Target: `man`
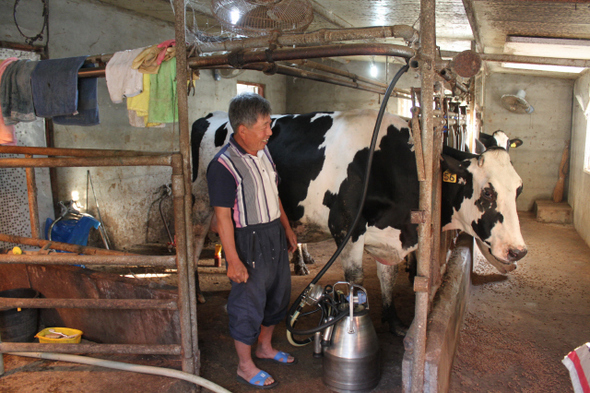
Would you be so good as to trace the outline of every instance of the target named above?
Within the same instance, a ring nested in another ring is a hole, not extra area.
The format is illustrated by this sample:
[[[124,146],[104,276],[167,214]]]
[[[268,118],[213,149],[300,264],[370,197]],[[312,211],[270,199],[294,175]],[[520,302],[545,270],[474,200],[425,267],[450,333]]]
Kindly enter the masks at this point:
[[[277,383],[269,374],[261,370],[254,364],[251,353],[251,346],[257,342],[255,354],[257,358],[270,360],[287,365],[295,364],[296,360],[288,354],[274,349],[271,343],[274,327],[285,318],[290,297],[291,281],[288,257],[288,251],[294,251],[297,245],[296,236],[290,227],[289,222],[278,196],[278,176],[267,146],[271,134],[270,102],[257,94],[247,93],[235,97],[231,100],[228,114],[230,123],[234,131],[229,143],[221,149],[209,165],[207,173],[210,201],[214,209],[217,221],[217,228],[224,250],[228,267],[227,275],[232,282],[227,308],[229,316],[230,334],[234,341],[239,360],[237,375],[238,381],[260,388],[273,388]]]

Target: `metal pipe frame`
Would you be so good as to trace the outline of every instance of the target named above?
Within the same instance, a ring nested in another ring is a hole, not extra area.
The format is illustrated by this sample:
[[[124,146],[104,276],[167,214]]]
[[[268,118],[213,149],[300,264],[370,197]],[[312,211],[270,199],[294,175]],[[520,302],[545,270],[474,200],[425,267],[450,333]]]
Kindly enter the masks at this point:
[[[77,245],[53,241],[16,236],[12,235],[0,234],[0,241],[11,243],[29,245],[48,249],[72,252],[77,254],[96,255],[138,255],[136,254],[120,251]]]
[[[142,309],[159,310],[178,310],[176,300],[172,299],[74,299],[42,298],[38,299],[24,298],[4,298],[0,300],[0,308],[4,309],[7,308],[73,308],[98,309],[133,309],[138,310]]]
[[[26,168],[25,170],[26,174],[28,195],[28,200],[30,217],[31,229],[31,236],[34,238],[40,238],[39,209],[38,211],[37,194],[38,194],[37,189],[35,172],[35,168]],[[25,156],[28,158],[32,158],[32,155],[28,154]]]
[[[149,345],[127,344],[66,344],[58,345],[50,343],[24,343],[0,342],[0,353],[11,352],[43,352],[66,353],[72,353],[76,354],[81,353],[112,354],[131,354],[154,355],[181,355],[181,346],[176,344],[170,345]]]
[[[126,309],[147,309],[178,310],[181,324],[181,345],[129,345],[107,344],[72,344],[57,346],[50,344],[18,343],[0,343],[0,375],[4,373],[3,352],[51,352],[74,353],[116,353],[178,355],[182,357],[183,371],[194,373],[194,361],[191,330],[191,316],[196,314],[196,300],[191,306],[189,288],[185,212],[183,205],[185,190],[183,182],[183,158],[179,153],[153,154],[145,154],[123,151],[123,156],[112,151],[84,151],[84,149],[42,149],[22,147],[12,151],[18,154],[63,154],[80,155],[76,157],[42,158],[0,158],[0,167],[23,167],[27,168],[46,167],[62,167],[121,166],[171,166],[173,171],[172,180],[172,189],[174,197],[175,228],[177,235],[177,252],[175,256],[105,255],[44,254],[40,253],[19,255],[8,254],[0,255],[0,263],[33,264],[69,264],[155,266],[176,267],[178,276],[178,296],[177,300],[126,299],[0,299],[0,308],[20,304],[32,307],[58,307]],[[36,193],[35,188],[29,188],[29,193]],[[94,157],[93,154],[103,154],[103,157]],[[18,240],[18,237],[7,237],[11,240]],[[40,243],[40,239],[29,239]]]
[[[119,265],[124,266],[162,266],[172,268],[176,267],[176,259],[174,255],[166,256],[132,255],[77,255],[57,253],[47,254],[39,254],[34,255],[28,254],[19,255],[7,254],[0,255],[0,263],[15,264],[50,265],[104,265],[115,266]]]
[[[0,158],[0,167],[22,167],[26,168],[45,167],[91,167],[114,166],[170,166],[172,163],[172,155],[168,154],[167,155],[153,156],[119,157],[67,157],[45,158]]]
[[[435,218],[432,214],[433,184],[433,108],[432,101],[434,93],[436,49],[435,28],[435,0],[421,0],[420,12],[421,42],[422,47],[421,52],[421,92],[422,138],[423,156],[425,164],[425,181],[420,183],[420,196],[419,207],[424,215],[424,222],[418,226],[418,250],[417,273],[414,287],[416,294],[415,316],[413,323],[415,327],[415,334],[413,346],[413,361],[411,373],[411,393],[423,392],[425,360],[427,319],[429,308],[429,287],[432,252],[432,223]]]
[[[415,57],[417,51],[406,46],[389,44],[340,44],[311,47],[301,47],[261,51],[251,50],[242,50],[226,54],[198,57],[192,57],[188,59],[188,64],[191,68],[195,68],[225,65],[229,64],[236,68],[241,68],[246,64],[253,63],[283,61],[302,59],[343,56],[369,55],[390,56],[394,56],[409,59]]]
[[[199,366],[200,360],[198,346],[198,334],[196,304],[196,297],[198,280],[195,276],[197,271],[194,260],[192,221],[192,199],[191,156],[190,134],[188,119],[188,107],[187,86],[188,74],[187,55],[177,56],[176,70],[177,74],[177,90],[179,125],[179,142],[182,160],[181,167],[183,172],[173,176],[173,181],[183,182],[176,189],[184,191],[173,194],[174,200],[175,222],[180,221],[176,228],[177,240],[181,232],[181,240],[176,247],[184,247],[182,255],[185,259],[184,263],[179,263],[179,277],[181,268],[185,280],[179,281],[179,288],[181,285],[188,295],[188,303],[182,305],[187,309],[181,316],[189,328],[182,332],[183,348],[183,371],[198,375],[200,374]],[[173,5],[175,12],[175,36],[177,51],[183,54],[187,54],[186,39],[186,9],[184,0],[174,0]]]
[[[153,156],[166,155],[171,153],[165,152],[148,152],[129,150],[117,150],[95,149],[82,149],[62,148],[40,147],[10,146],[0,146],[0,154],[12,154],[37,155],[50,156],[93,157],[97,156],[112,157],[149,156]]]

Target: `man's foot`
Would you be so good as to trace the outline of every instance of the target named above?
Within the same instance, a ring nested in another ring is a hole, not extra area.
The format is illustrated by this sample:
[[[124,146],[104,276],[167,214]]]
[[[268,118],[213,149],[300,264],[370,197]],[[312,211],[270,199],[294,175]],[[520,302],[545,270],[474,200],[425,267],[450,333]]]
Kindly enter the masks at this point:
[[[277,382],[267,373],[255,367],[245,370],[238,368],[237,375],[238,381],[243,382],[247,384],[256,386],[262,388],[270,388],[276,386]]]
[[[269,351],[257,350],[256,353],[256,357],[261,360],[268,360],[273,361],[277,363],[288,365],[292,365],[297,363],[297,359],[287,353],[273,349]]]

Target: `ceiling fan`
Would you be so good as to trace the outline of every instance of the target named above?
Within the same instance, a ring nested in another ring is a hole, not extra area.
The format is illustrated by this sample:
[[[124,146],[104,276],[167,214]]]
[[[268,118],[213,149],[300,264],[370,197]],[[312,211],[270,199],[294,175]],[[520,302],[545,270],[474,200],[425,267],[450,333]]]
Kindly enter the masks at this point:
[[[516,94],[506,94],[502,95],[501,100],[503,107],[508,110],[515,113],[524,114],[531,114],[534,110],[533,106],[525,99],[527,93],[523,90],[518,90]]]
[[[248,36],[268,35],[273,30],[284,32],[302,32],[313,22],[313,10],[311,4],[308,0],[213,0],[211,6],[212,11],[215,16],[225,28],[237,34]]]

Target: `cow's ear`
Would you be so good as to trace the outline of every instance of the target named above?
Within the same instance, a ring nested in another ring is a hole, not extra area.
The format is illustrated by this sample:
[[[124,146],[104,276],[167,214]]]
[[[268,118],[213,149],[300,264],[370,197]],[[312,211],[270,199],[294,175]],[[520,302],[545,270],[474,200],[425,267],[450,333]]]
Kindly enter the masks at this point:
[[[485,145],[478,139],[475,140],[476,146],[476,153],[478,154],[482,154],[486,149]]]
[[[515,138],[510,140],[510,147],[512,148],[516,148],[522,145],[523,143],[523,141],[522,140],[518,138]]]
[[[444,170],[447,170],[454,174],[456,174],[461,177],[465,176],[467,171],[466,169],[470,162],[468,161],[461,161],[451,156],[446,154],[442,154],[442,166]]]

